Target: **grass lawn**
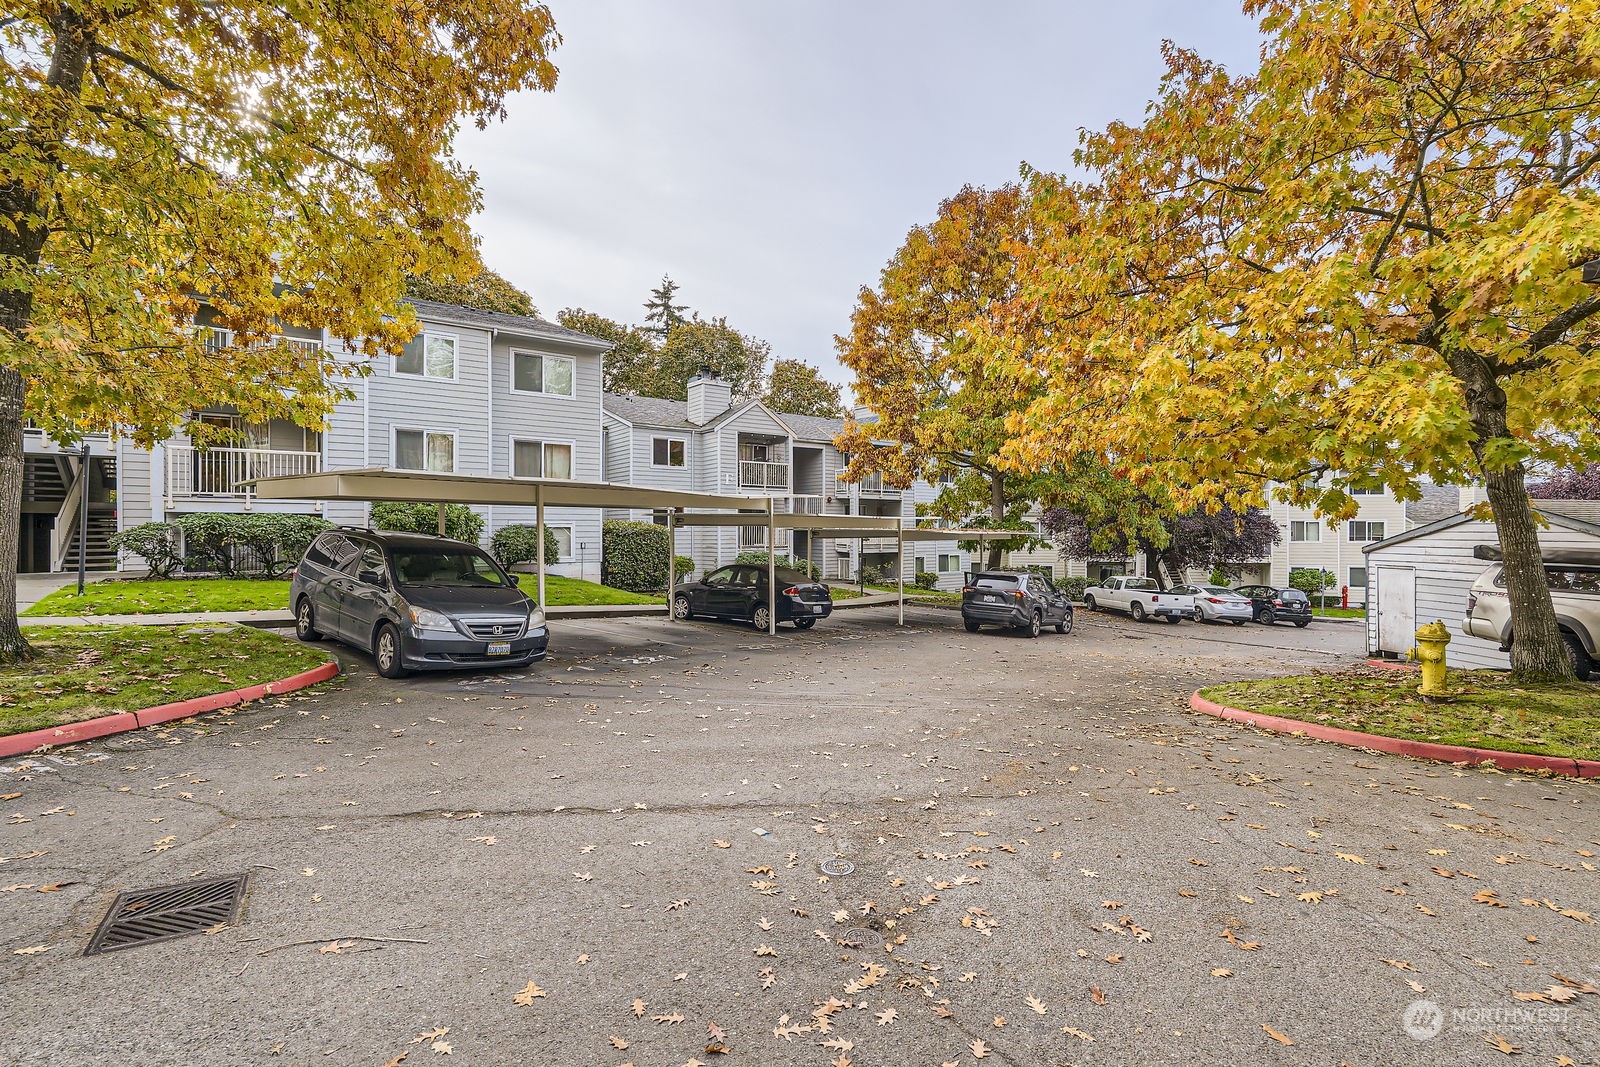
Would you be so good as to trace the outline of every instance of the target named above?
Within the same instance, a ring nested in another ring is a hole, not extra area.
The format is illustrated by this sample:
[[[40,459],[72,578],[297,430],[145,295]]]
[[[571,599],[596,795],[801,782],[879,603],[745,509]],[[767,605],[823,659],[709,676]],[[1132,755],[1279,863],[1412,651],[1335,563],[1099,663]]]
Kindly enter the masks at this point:
[[[324,652],[285,638],[246,627],[132,626],[108,627],[41,627],[28,629],[25,634],[37,657],[26,665],[0,667],[0,735],[62,725],[117,712],[126,712],[285,678],[321,665],[329,659]]]
[[[1313,608],[1313,616],[1336,618],[1353,618],[1357,619],[1364,618],[1366,613],[1364,608]]]
[[[75,585],[52,593],[20,614],[24,616],[79,616],[191,612],[287,611],[288,580],[217,579],[110,579],[86,585],[84,595],[79,598]]]
[[[288,611],[289,581],[279,580],[224,579],[156,579],[152,580],[107,580],[86,585],[84,597],[79,598],[75,586],[54,592],[20,614],[24,616],[83,616],[185,612]],[[663,597],[638,594],[566,577],[547,575],[546,592],[550,606],[664,604]],[[531,594],[536,590],[536,575],[520,575],[521,585]]]
[[[1396,738],[1583,759],[1600,759],[1600,685],[1582,684],[1528,688],[1514,685],[1501,672],[1450,670],[1447,681],[1455,699],[1446,703],[1426,702],[1415,693],[1420,677],[1414,672],[1359,667],[1346,671],[1306,676],[1231,683],[1200,690],[1203,697],[1228,707]]]

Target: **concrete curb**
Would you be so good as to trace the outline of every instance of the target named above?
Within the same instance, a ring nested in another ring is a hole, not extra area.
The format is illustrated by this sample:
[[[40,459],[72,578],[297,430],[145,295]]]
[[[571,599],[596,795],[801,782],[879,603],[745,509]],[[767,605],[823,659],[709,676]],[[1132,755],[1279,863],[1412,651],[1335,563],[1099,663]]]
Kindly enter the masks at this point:
[[[1196,691],[1190,698],[1190,706],[1193,710],[1260,729],[1415,758],[1470,765],[1491,764],[1501,769],[1525,771],[1545,771],[1584,778],[1600,778],[1600,761],[1596,761],[1479,749],[1385,737],[1279,717],[1249,712],[1221,705],[1204,698]]]
[[[290,692],[331,679],[340,673],[339,664],[331,661],[318,667],[284,679],[158,706],[130,713],[119,713],[71,724],[0,737],[0,758],[26,754],[42,747],[60,746],[159,724],[281,693]]]

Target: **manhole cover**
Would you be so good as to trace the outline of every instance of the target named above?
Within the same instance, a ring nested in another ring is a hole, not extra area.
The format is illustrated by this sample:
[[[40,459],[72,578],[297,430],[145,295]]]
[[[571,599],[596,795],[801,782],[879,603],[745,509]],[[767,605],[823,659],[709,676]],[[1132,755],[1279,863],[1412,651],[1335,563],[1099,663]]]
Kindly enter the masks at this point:
[[[872,938],[876,936],[872,931],[858,927],[847,929],[836,937],[837,943],[844,947],[855,949],[860,949],[866,946]]]
[[[248,880],[248,872],[224,878],[200,880],[145,889],[125,891],[118,896],[91,940],[84,954],[91,955],[162,941],[202,932],[220,923],[231,923],[236,920]]]
[[[831,876],[843,876],[851,874],[855,870],[854,863],[844,859],[836,858],[823,861],[819,866],[822,873]]]

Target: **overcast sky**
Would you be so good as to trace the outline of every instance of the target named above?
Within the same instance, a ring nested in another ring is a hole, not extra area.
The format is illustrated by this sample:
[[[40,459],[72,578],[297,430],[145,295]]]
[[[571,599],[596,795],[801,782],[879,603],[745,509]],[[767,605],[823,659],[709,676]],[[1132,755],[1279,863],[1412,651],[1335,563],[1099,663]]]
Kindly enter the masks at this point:
[[[576,305],[624,322],[642,321],[642,304],[665,273],[679,283],[680,302],[772,343],[775,356],[804,359],[841,384],[849,379],[834,357],[833,335],[844,332],[860,286],[873,283],[910,228],[933,218],[939,202],[967,183],[992,187],[1014,179],[1023,160],[1040,169],[1068,170],[1079,128],[1138,118],[1158,86],[1161,40],[1172,39],[1236,70],[1253,68],[1259,42],[1233,0],[935,0],[788,0],[549,0],[564,42],[554,55],[561,72],[555,92],[514,97],[505,123],[461,135],[458,152],[480,175],[485,207],[476,221],[486,263],[527,290],[545,317]]]

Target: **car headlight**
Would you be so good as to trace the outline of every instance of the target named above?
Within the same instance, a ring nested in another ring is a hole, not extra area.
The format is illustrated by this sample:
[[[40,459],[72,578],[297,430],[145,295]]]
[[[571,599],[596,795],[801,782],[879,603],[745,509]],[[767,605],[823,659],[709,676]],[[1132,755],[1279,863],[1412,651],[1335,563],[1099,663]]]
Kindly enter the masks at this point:
[[[408,612],[417,630],[436,631],[455,633],[456,629],[450,617],[435,610],[417,607],[411,607]]]
[[[527,626],[530,631],[543,627],[546,622],[546,616],[544,610],[536,606],[530,608]]]

